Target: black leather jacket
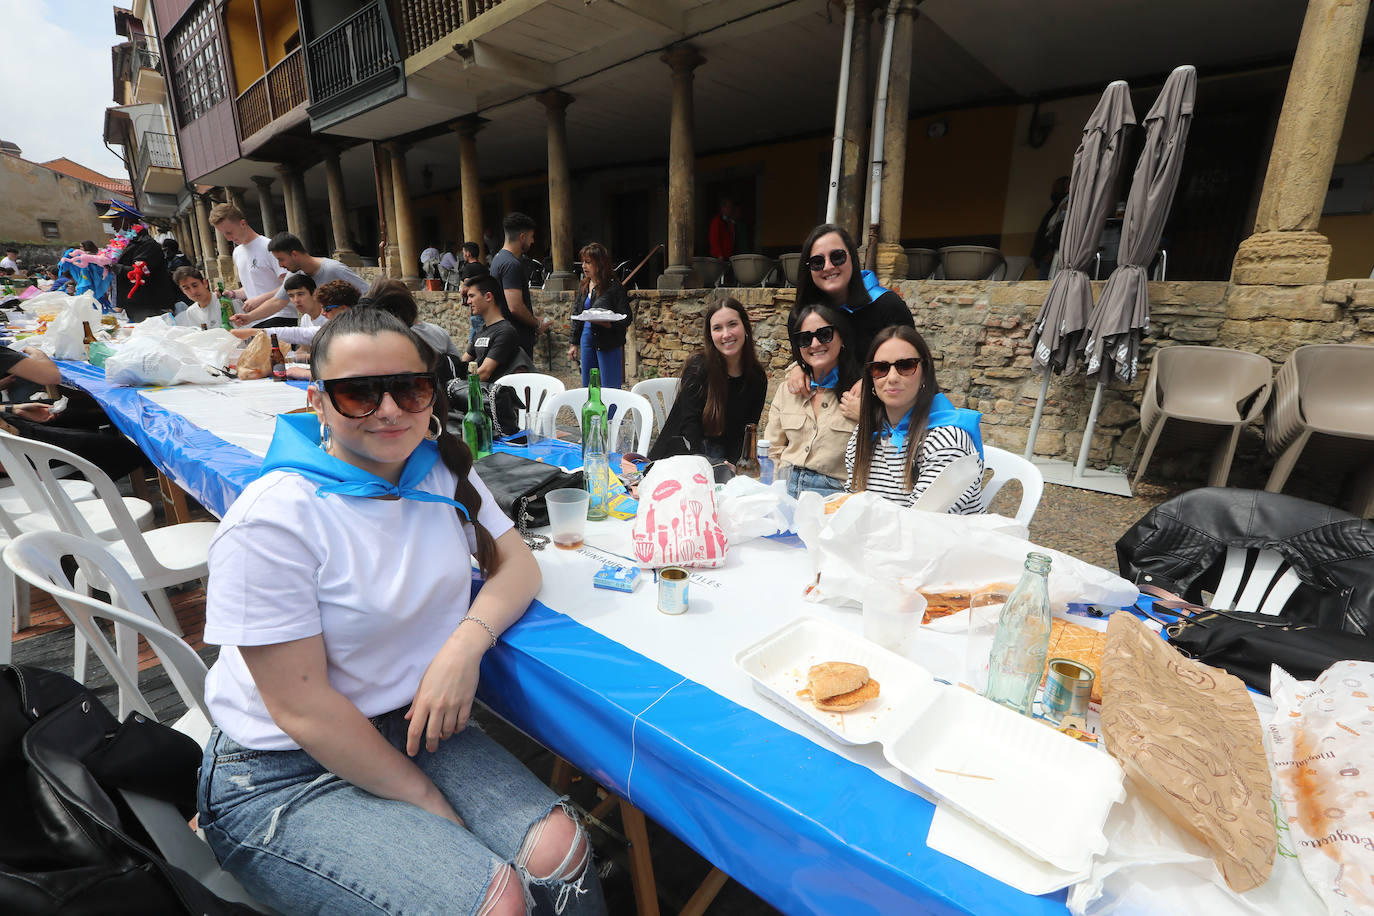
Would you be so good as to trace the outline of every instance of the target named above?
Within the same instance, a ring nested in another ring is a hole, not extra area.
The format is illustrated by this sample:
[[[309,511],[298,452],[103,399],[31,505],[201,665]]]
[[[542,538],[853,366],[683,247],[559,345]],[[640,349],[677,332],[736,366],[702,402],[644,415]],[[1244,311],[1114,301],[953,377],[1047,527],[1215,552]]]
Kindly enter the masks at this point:
[[[1201,602],[1201,591],[1215,589],[1229,547],[1271,549],[1283,555],[1302,581],[1285,608],[1283,616],[1296,622],[1363,635],[1374,635],[1374,524],[1338,509],[1283,494],[1228,488],[1203,488],[1186,493],[1151,510],[1117,541],[1117,557],[1122,575],[1134,581],[1144,572],[1177,584],[1176,592],[1190,601]]]

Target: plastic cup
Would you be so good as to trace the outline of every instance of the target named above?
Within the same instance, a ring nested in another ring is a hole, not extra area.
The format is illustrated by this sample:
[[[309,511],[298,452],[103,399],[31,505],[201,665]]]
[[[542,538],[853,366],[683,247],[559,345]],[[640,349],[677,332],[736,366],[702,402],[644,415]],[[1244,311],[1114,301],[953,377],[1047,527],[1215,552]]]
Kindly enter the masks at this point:
[[[545,497],[550,520],[551,535],[555,546],[562,549],[573,550],[580,548],[584,541],[589,495],[586,490],[578,488],[564,488],[551,491]]]
[[[874,585],[864,597],[862,609],[863,631],[864,638],[878,645],[904,655],[913,637],[918,631],[927,606],[925,597],[913,589],[891,584]]]
[[[971,594],[965,661],[965,682],[981,695],[986,689],[988,681],[990,656],[1002,610],[1008,598],[1008,593],[998,590],[985,590]]]

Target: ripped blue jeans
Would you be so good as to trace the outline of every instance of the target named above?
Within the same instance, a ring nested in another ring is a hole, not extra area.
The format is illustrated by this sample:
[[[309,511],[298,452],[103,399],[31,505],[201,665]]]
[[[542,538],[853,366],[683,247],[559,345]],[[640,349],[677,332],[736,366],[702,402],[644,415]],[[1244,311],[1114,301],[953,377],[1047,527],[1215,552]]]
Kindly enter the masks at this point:
[[[397,914],[476,914],[501,867],[513,866],[524,887],[527,910],[576,916],[605,913],[605,903],[587,842],[585,866],[573,881],[539,880],[524,870],[520,855],[528,832],[561,805],[559,798],[511,755],[472,724],[430,753],[422,748],[414,761],[432,779],[467,825],[467,830],[405,802],[383,799],[356,787],[325,770],[304,751],[256,751],[242,747],[215,729],[203,755],[198,791],[199,822],[219,862],[260,901],[282,913]],[[398,710],[372,720],[392,745],[404,750],[407,724]]]

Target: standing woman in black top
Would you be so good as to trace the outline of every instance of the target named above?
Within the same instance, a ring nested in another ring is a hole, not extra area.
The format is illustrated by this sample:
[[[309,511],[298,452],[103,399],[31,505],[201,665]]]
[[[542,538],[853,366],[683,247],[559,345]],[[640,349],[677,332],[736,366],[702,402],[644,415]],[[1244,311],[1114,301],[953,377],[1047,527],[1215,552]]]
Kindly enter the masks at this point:
[[[750,321],[744,306],[734,298],[723,298],[707,305],[704,323],[704,346],[685,363],[677,397],[649,456],[653,460],[680,454],[702,454],[714,462],[734,462],[740,459],[746,425],[758,423],[766,398],[767,376],[757,357]]]
[[[572,308],[572,317],[568,355],[569,360],[581,359],[582,387],[589,387],[591,368],[599,368],[601,386],[613,388],[623,388],[624,372],[624,346],[632,315],[627,293],[614,275],[609,251],[602,244],[594,242],[583,247],[579,255],[583,268],[583,279]],[[621,321],[579,321],[574,318],[585,310],[607,311],[625,316]]]
[[[854,353],[867,354],[876,335],[885,328],[896,325],[915,326],[911,312],[901,297],[879,285],[874,271],[862,270],[854,240],[843,227],[833,224],[821,224],[813,229],[803,243],[794,316],[801,307],[815,303],[825,304],[840,311],[848,318],[854,333]],[[852,422],[857,422],[859,415],[859,382],[841,397],[841,412]],[[806,394],[810,379],[798,368],[794,368],[785,380],[790,392],[798,396]],[[789,319],[789,336],[797,331]]]

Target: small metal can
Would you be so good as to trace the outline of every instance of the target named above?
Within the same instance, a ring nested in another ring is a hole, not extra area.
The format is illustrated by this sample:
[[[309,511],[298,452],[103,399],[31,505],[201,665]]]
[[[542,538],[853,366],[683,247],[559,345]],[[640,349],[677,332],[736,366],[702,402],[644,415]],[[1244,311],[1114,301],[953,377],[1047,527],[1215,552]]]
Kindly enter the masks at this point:
[[[1080,663],[1066,658],[1054,658],[1049,661],[1043,700],[1044,713],[1053,721],[1060,722],[1069,717],[1085,717],[1088,711],[1094,677],[1093,671]]]
[[[684,613],[688,607],[688,589],[689,573],[684,567],[670,566],[658,570],[658,610],[664,614],[676,615]]]

